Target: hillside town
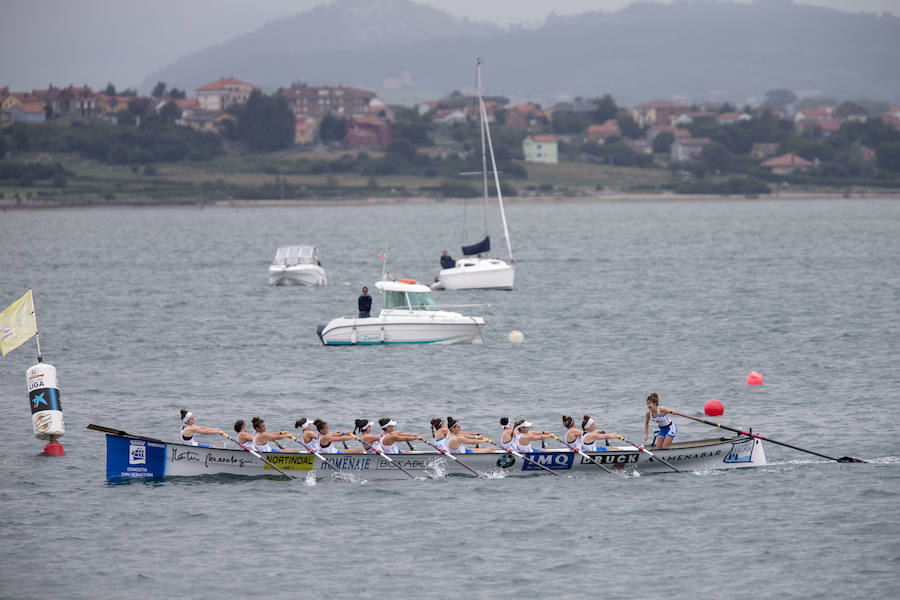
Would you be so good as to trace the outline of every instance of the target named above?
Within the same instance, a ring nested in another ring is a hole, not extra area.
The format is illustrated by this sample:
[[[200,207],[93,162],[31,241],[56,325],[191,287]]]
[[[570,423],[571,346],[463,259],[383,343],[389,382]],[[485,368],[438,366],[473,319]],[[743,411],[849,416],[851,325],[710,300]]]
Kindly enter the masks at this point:
[[[578,162],[647,168],[672,169],[701,181],[708,174],[749,176],[766,180],[740,192],[764,193],[783,176],[817,176],[826,186],[836,178],[887,178],[893,183],[900,170],[900,105],[875,115],[856,102],[844,101],[807,107],[789,89],[768,91],[766,104],[740,107],[727,103],[690,105],[668,100],[651,100],[629,108],[617,105],[611,96],[574,99],[546,107],[530,102],[513,103],[507,96],[494,95],[485,98],[486,115],[493,128],[501,130],[499,156],[523,166],[507,169],[512,176],[527,177],[527,165]],[[291,149],[300,156],[324,149],[403,156],[413,166],[417,155],[434,160],[468,156],[474,147],[466,143],[478,119],[478,109],[470,95],[456,91],[445,96],[408,105],[385,103],[374,91],[342,85],[314,86],[299,82],[266,95],[257,84],[225,76],[189,92],[158,83],[150,96],[140,96],[133,90],[118,92],[111,84],[99,92],[86,85],[15,91],[0,87],[0,133],[6,132],[9,143],[0,135],[0,151],[11,160],[26,147],[16,143],[16,129],[53,124],[72,127],[94,122],[117,128],[172,128],[207,134],[230,141],[226,148],[191,153],[191,141],[180,142],[185,151],[126,152],[120,143],[87,155],[105,162],[146,166],[178,160],[187,156],[210,158],[221,152],[236,154]],[[18,175],[22,170],[0,169],[0,180]],[[397,168],[376,168],[368,174],[386,174]],[[285,114],[276,122],[271,116],[281,110]],[[435,169],[426,169],[424,175],[437,176]],[[249,121],[254,114],[269,121]]]

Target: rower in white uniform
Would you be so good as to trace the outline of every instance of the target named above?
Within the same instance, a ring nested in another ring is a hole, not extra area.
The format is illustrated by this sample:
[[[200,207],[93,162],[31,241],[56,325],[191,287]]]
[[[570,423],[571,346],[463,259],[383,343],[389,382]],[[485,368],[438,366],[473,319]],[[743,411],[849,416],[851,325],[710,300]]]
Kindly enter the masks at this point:
[[[530,430],[533,424],[527,420],[521,419],[516,421],[513,427],[513,433],[511,449],[521,453],[530,452],[541,452],[542,450],[531,447],[531,442],[536,441],[544,440],[552,437],[550,432],[545,431],[539,432]]]
[[[259,417],[253,417],[252,422],[254,433],[251,441],[254,450],[258,452],[287,452],[294,453],[299,452],[299,449],[293,448],[281,448],[277,446],[277,442],[291,436],[290,432],[284,431],[274,433],[270,433],[266,431],[265,421]]]
[[[646,443],[648,436],[649,420],[654,420],[659,428],[653,445],[658,448],[664,449],[669,447],[673,441],[677,433],[677,427],[675,423],[668,414],[677,412],[659,404],[660,398],[656,392],[650,394],[646,401],[648,410],[645,414],[644,430],[645,430],[644,440]]]
[[[196,425],[194,415],[192,412],[185,409],[181,409],[180,414],[181,414],[182,424],[180,434],[180,443],[188,445],[195,446],[199,445],[195,438],[195,434],[221,434],[225,433],[221,429]],[[217,446],[209,446],[212,447],[219,447]]]
[[[461,431],[461,423],[452,417],[447,417],[448,434],[447,439],[447,446],[450,452],[459,454],[472,453],[490,453],[494,451],[492,447],[488,446],[482,448],[478,447],[474,448],[467,448],[468,445],[488,444],[488,440],[479,433],[465,432]]]
[[[403,453],[397,445],[398,442],[424,441],[421,435],[413,433],[405,433],[396,429],[397,422],[389,418],[381,418],[378,422],[382,430],[379,440],[371,445],[376,449],[386,454],[399,454]]]
[[[582,436],[581,438],[582,450],[590,452],[593,451],[606,451],[606,446],[596,443],[600,440],[615,439],[620,439],[619,434],[598,429],[593,419],[588,415],[584,415],[582,422]]]

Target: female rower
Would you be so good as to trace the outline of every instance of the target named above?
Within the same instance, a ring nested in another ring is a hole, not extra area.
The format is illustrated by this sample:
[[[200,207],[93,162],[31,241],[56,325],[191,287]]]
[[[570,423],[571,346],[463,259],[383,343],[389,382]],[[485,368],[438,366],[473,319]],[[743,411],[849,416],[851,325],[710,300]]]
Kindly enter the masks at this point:
[[[347,449],[341,450],[337,448],[336,442],[343,442],[354,438],[341,432],[329,433],[329,428],[328,423],[318,418],[313,424],[318,433],[311,447],[315,447],[323,453],[330,454],[341,454],[345,453],[354,454],[364,453],[361,449]]]
[[[583,436],[583,431],[575,427],[575,423],[573,417],[566,415],[562,415],[562,423],[566,428],[566,432],[564,439],[567,445],[576,450],[583,450],[582,438]]]
[[[356,419],[353,433],[358,435],[358,436],[363,443],[364,452],[369,453],[374,446],[379,441],[380,437],[372,432],[373,423],[367,419]]]
[[[295,423],[295,428],[301,430],[301,440],[304,445],[311,445],[318,435],[313,429],[313,420],[305,418],[300,418]]]
[[[258,452],[286,452],[295,453],[300,451],[294,448],[285,449],[274,447],[272,443],[290,437],[289,431],[283,431],[276,433],[270,433],[266,431],[265,421],[258,417],[252,418],[252,424],[254,431],[252,442],[253,449]]]
[[[545,431],[541,432],[534,432],[530,431],[532,423],[523,419],[515,421],[513,429],[513,439],[511,443],[511,448],[519,452],[539,452],[543,450],[532,448],[531,442],[547,439],[551,437],[550,433]]]
[[[235,440],[242,446],[246,448],[252,447],[248,445],[252,443],[252,436],[247,432],[245,423],[243,419],[239,419],[234,424],[234,429],[237,434]]]
[[[379,440],[372,446],[386,454],[401,454],[402,452],[397,445],[397,442],[424,441],[421,435],[413,433],[405,433],[395,429],[397,422],[389,418],[381,418],[378,422],[382,430]]]
[[[473,449],[464,447],[464,445],[474,445],[487,443],[487,439],[479,433],[462,432],[460,423],[452,417],[447,417],[447,424],[449,432],[447,445],[451,453],[490,453],[494,451],[492,447],[478,448]]]
[[[660,399],[657,393],[653,392],[647,398],[646,402],[648,410],[645,415],[644,431],[645,429],[644,441],[646,442],[648,438],[648,426],[651,419],[655,421],[659,429],[654,440],[654,446],[658,448],[664,449],[669,447],[677,434],[677,427],[675,423],[668,414],[673,411],[659,404]]]
[[[609,439],[620,439],[620,435],[614,432],[608,433],[603,430],[598,430],[594,421],[589,415],[584,415],[582,422],[582,436],[581,440],[582,446],[581,450],[588,451],[606,451],[606,446],[598,446],[597,441]]]
[[[503,429],[500,440],[502,448],[508,451],[512,449],[513,433],[513,427],[509,423],[509,418],[504,416],[500,418],[500,423]]]
[[[194,434],[221,434],[225,433],[220,428],[207,427],[196,425],[193,413],[185,409],[181,409],[180,414],[181,414],[182,424],[180,435],[181,443],[193,446],[199,446],[198,442],[194,438]]]
[[[434,445],[444,452],[450,452],[450,449],[448,445],[450,432],[443,420],[439,418],[435,418],[430,421],[433,439],[435,440]]]

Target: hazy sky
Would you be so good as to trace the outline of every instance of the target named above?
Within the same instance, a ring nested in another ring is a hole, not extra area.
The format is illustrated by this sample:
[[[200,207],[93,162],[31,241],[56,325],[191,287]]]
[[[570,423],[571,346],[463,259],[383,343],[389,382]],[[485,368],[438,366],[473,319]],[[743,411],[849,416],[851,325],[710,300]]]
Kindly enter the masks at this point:
[[[7,85],[14,90],[45,88],[49,85],[86,84],[96,88],[111,82],[119,88],[135,86],[152,72],[187,54],[253,30],[272,20],[303,11],[326,0],[2,0],[0,27],[0,87]],[[630,4],[631,0],[448,0],[415,0],[447,11],[455,16],[504,24],[539,25],[551,11],[561,14],[576,14],[594,10],[614,11]],[[795,0],[796,2],[853,11],[900,13],[900,0]]]

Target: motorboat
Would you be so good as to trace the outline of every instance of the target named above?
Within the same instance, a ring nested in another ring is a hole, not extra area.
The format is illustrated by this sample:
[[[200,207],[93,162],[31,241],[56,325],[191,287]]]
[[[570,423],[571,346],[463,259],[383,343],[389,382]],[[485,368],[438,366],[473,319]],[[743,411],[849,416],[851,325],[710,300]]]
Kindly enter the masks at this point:
[[[383,307],[377,317],[342,316],[317,325],[317,334],[324,345],[424,344],[449,344],[472,343],[481,336],[481,331],[485,323],[483,316],[469,316],[443,309],[436,304],[428,286],[411,279],[381,280],[374,284],[383,296]],[[480,306],[484,310],[488,305],[462,305],[455,308]]]
[[[481,289],[492,289],[513,290],[515,272],[509,232],[487,116],[483,96],[481,77],[481,61],[477,60],[476,91],[481,127],[483,201],[484,223],[485,237],[478,243],[462,246],[463,258],[456,261],[455,266],[442,269],[431,286],[432,289],[458,290]],[[507,252],[507,261],[488,255],[491,249],[491,240],[488,234],[487,217],[489,199],[487,156],[490,156],[492,174]]]
[[[319,261],[316,246],[306,245],[278,247],[274,259],[268,270],[269,278],[269,285],[327,285],[327,279],[326,273]]]

